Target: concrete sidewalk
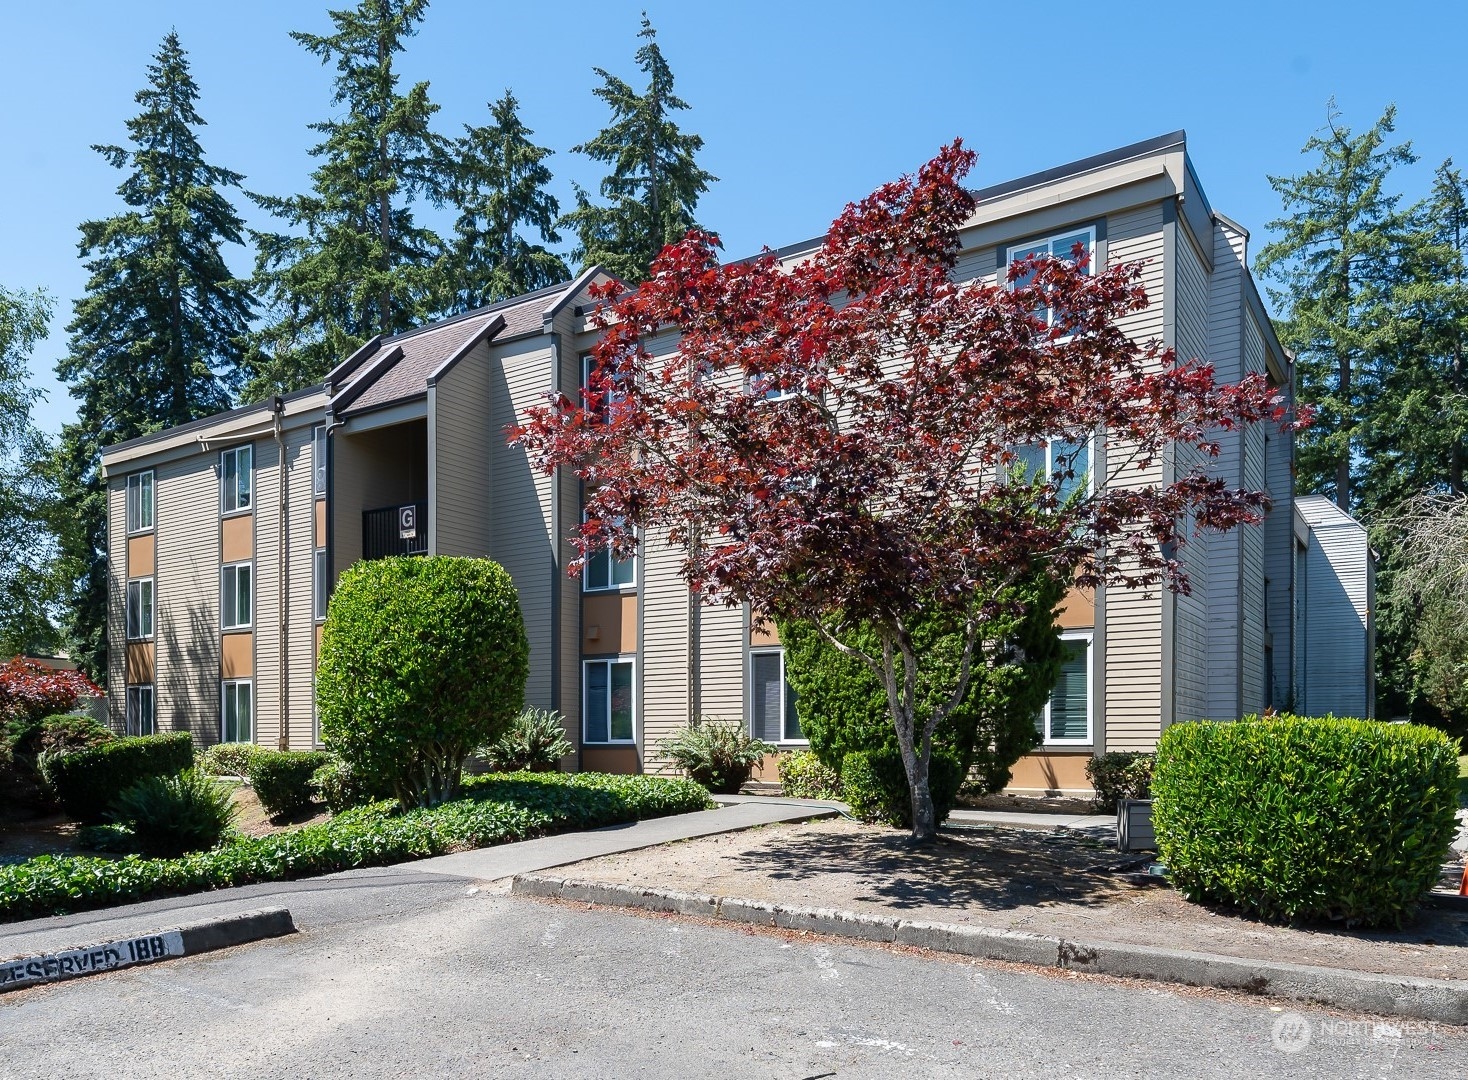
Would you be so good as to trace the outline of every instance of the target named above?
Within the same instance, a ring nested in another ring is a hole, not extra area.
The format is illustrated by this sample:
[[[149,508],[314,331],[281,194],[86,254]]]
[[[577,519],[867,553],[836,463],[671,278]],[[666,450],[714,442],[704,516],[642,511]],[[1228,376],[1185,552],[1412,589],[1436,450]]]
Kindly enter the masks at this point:
[[[462,895],[466,883],[488,881],[559,867],[591,858],[769,824],[835,816],[839,810],[832,804],[766,799],[746,801],[734,797],[717,810],[658,818],[582,832],[573,832],[389,866],[193,894],[73,914],[0,925],[0,958],[53,951],[107,938],[121,938],[154,932],[160,926],[230,916],[269,905],[288,906],[300,930],[388,916],[401,909],[432,906]]]

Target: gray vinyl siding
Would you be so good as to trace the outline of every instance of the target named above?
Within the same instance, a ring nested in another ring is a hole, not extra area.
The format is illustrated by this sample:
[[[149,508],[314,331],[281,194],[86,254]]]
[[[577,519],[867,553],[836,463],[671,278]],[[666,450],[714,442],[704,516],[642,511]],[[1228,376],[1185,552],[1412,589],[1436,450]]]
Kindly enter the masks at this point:
[[[432,444],[428,451],[434,463],[436,477],[431,509],[435,532],[434,554],[488,557],[491,551],[492,487],[490,464],[493,442],[504,439],[497,429],[484,421],[490,413],[490,389],[492,373],[489,343],[481,342],[441,379],[430,395]]]
[[[523,449],[493,438],[489,463],[494,479],[490,540],[493,556],[510,574],[516,587],[530,649],[530,672],[524,700],[529,707],[551,707],[552,609],[551,579],[555,570],[551,532],[552,480],[532,465]],[[491,349],[491,385],[487,427],[490,433],[500,433],[523,418],[526,408],[543,403],[551,382],[551,348],[547,337]]]
[[[732,607],[704,605],[700,612],[700,667],[698,711],[704,717],[741,722],[746,718],[744,662],[746,635],[743,605]]]
[[[1105,665],[1102,707],[1095,712],[1103,725],[1107,750],[1151,749],[1160,733],[1162,717],[1162,642],[1163,600],[1160,587],[1145,589],[1112,588],[1105,593]],[[1118,325],[1136,340],[1160,339],[1163,335],[1164,211],[1160,202],[1107,216],[1108,264],[1144,261],[1143,278],[1151,303],[1147,309],[1119,320]],[[1119,483],[1152,484],[1163,480],[1160,462],[1143,471],[1128,467],[1119,479]],[[1108,438],[1104,458],[1108,471],[1127,458],[1130,446]]]
[[[1368,641],[1371,565],[1368,539],[1365,528],[1322,499],[1312,498],[1304,511],[1309,525],[1304,556],[1305,570],[1300,599],[1305,609],[1303,640],[1300,649],[1301,677],[1300,712],[1312,716],[1334,715],[1356,717],[1368,715],[1368,675],[1365,669]]]
[[[120,475],[109,480],[107,490],[108,521],[107,542],[109,571],[107,581],[107,659],[106,683],[109,724],[118,731],[124,730],[126,645],[125,638],[125,592],[127,571],[127,544],[125,511],[126,493],[126,476]]]
[[[1289,432],[1271,431],[1266,433],[1266,477],[1272,505],[1264,524],[1265,544],[1264,566],[1266,578],[1266,632],[1271,648],[1272,666],[1269,704],[1281,710],[1292,707],[1295,695],[1294,679],[1293,604],[1293,478],[1292,474],[1293,438]]]
[[[333,581],[363,556],[362,509],[367,505],[375,477],[371,456],[360,442],[338,428],[329,434],[331,471],[329,486],[329,530],[330,558]]]
[[[201,745],[211,745],[219,740],[220,693],[219,510],[218,454],[211,451],[160,464],[156,470],[156,636],[155,714],[159,731],[190,730]]]
[[[579,529],[581,504],[580,481],[570,470],[560,470],[555,478],[555,498],[558,511],[558,557],[554,573],[558,575],[560,624],[559,643],[559,708],[564,718],[568,737],[574,745],[579,745],[582,731],[581,668],[582,627],[581,622],[581,582],[567,574],[567,566],[579,556],[571,541]],[[580,356],[574,346],[575,301],[565,304],[552,327],[559,335],[560,359],[558,376],[560,391],[573,396],[582,381]]]
[[[1242,692],[1241,713],[1248,714],[1262,712],[1267,702],[1265,670],[1265,532],[1260,526],[1245,526],[1240,528],[1242,561]],[[1263,490],[1267,484],[1267,473],[1265,432],[1262,425],[1252,425],[1242,433],[1243,451],[1242,486],[1249,490]],[[1244,356],[1245,374],[1262,373],[1266,370],[1262,332],[1251,316],[1245,319]]]

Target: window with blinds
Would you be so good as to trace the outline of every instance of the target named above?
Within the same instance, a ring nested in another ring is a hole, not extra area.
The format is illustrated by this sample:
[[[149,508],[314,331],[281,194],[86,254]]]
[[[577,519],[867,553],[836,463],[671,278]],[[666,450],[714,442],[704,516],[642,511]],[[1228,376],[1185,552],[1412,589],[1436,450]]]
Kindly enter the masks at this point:
[[[634,696],[634,661],[630,660],[586,660],[583,665],[584,685],[584,725],[583,742],[588,743],[624,743],[634,741],[635,719]]]
[[[754,737],[770,743],[805,742],[795,706],[796,697],[793,690],[784,679],[783,650],[767,650],[750,653],[750,711],[751,733]]]
[[[1088,744],[1092,741],[1091,718],[1091,634],[1064,634],[1062,642],[1065,652],[1058,680],[1050,698],[1036,724],[1046,745]]]

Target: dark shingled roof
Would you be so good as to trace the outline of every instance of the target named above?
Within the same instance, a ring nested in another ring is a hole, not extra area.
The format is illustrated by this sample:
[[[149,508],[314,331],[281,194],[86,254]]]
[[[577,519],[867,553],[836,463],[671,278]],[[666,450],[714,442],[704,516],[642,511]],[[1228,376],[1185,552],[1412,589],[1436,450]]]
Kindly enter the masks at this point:
[[[431,375],[477,337],[491,331],[494,323],[502,318],[505,325],[492,336],[509,337],[542,329],[542,316],[552,298],[566,291],[571,283],[562,283],[381,340],[376,352],[362,364],[357,377],[339,389],[332,403],[339,413],[359,413],[425,396]]]

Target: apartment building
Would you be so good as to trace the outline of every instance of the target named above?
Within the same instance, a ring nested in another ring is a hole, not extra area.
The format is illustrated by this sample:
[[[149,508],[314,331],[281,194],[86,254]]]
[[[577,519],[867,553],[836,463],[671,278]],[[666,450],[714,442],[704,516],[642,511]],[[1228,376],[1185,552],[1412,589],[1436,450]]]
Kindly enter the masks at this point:
[[[231,739],[299,749],[317,744],[312,675],[332,584],[357,559],[425,553],[489,557],[507,567],[517,587],[532,651],[527,703],[560,710],[577,749],[567,767],[625,772],[660,768],[658,744],[692,716],[738,718],[771,743],[800,745],[799,710],[785,684],[780,641],[747,610],[700,605],[677,576],[679,552],[648,544],[634,560],[593,559],[579,580],[566,575],[582,497],[576,476],[539,474],[503,433],[549,391],[575,392],[595,337],[587,289],[605,276],[594,267],[575,280],[363,346],[315,387],[111,447],[102,455],[110,492],[110,716],[119,730],[191,730],[201,744]],[[1015,768],[1015,790],[1087,791],[1083,765],[1095,752],[1151,748],[1164,727],[1180,719],[1233,717],[1290,701],[1295,671],[1292,438],[1257,428],[1225,435],[1225,453],[1210,465],[1234,484],[1269,490],[1273,504],[1262,527],[1198,536],[1181,551],[1194,585],[1187,597],[1156,589],[1071,593],[1061,619],[1071,656],[1040,725],[1043,744]],[[1095,266],[1143,260],[1151,305],[1125,323],[1128,332],[1213,361],[1224,380],[1261,371],[1288,396],[1293,376],[1247,269],[1247,231],[1209,206],[1179,132],[980,190],[956,273],[966,279],[995,279],[1013,258],[1086,244]],[[1179,452],[1132,482],[1163,481],[1194,464]],[[816,239],[778,252],[792,262],[819,245]],[[1107,446],[1096,440],[1092,474],[1103,475]]]

